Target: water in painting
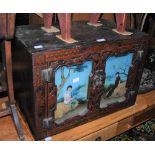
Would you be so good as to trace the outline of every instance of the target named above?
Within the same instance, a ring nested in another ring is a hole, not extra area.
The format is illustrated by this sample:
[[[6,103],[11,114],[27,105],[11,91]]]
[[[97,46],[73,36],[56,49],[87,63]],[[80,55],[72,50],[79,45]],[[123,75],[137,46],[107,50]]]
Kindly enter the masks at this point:
[[[126,83],[128,75],[129,70],[132,65],[133,53],[128,53],[128,54],[121,56],[111,56],[107,59],[105,67],[105,74],[106,76],[105,81],[103,87],[103,93],[101,98],[100,107],[100,108],[104,108],[113,103],[119,102],[123,102],[125,99],[125,94],[127,89],[126,87]]]
[[[55,83],[57,87],[57,108],[55,112],[55,122],[58,123],[58,124],[63,122],[68,119],[78,115],[82,115],[81,116],[87,113],[88,109],[87,110],[88,96],[88,91],[89,79],[90,75],[92,72],[92,61],[85,61],[83,64],[71,66],[63,66],[58,68],[55,73]]]

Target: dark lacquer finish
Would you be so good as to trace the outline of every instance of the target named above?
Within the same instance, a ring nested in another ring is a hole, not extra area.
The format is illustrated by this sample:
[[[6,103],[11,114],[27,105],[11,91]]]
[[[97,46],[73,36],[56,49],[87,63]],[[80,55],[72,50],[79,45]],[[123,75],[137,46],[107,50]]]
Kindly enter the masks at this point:
[[[101,22],[102,26],[98,27],[94,27],[84,22],[73,22],[71,30],[73,38],[78,41],[72,44],[68,44],[60,40],[55,36],[59,33],[53,33],[49,34],[45,32],[38,26],[23,26],[17,27],[16,34],[16,38],[13,56],[15,96],[25,116],[36,139],[37,140],[50,136],[106,115],[126,107],[133,105],[135,101],[147,51],[148,38],[146,34],[132,30],[133,35],[129,36],[123,36],[111,31],[116,26],[113,23],[102,20]]]

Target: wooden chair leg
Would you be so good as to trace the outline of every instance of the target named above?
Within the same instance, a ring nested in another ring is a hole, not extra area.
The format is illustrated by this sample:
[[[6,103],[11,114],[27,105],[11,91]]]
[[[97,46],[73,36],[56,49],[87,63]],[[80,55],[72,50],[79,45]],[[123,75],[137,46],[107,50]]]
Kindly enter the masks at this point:
[[[53,18],[53,13],[43,13],[43,17],[44,25],[42,28],[42,30],[48,33],[59,32],[60,30],[58,28],[54,27],[52,22]]]
[[[88,22],[88,26],[89,25],[96,27],[103,25],[100,23],[98,23],[98,21],[101,15],[101,13],[93,13],[91,14],[90,15],[90,22]]]
[[[13,83],[12,68],[12,63],[11,48],[11,41],[4,41],[5,47],[5,53],[6,67],[7,80],[8,86],[8,92],[9,102],[11,103],[15,103],[14,94]]]
[[[124,35],[131,35],[134,33],[126,31],[127,16],[127,14],[125,13],[116,13],[116,22],[117,28],[116,29],[112,29],[113,31],[119,34]]]
[[[43,15],[44,27],[48,29],[51,28],[52,24],[53,13],[43,13]]]
[[[10,105],[11,109],[13,118],[16,128],[18,135],[19,135],[19,139],[22,141],[26,140],[25,139],[25,136],[23,132],[23,131],[19,118],[15,104],[12,104]]]
[[[67,43],[73,43],[77,41],[75,40],[71,37],[71,13],[58,13],[59,24],[60,26],[61,31],[61,35],[57,35],[57,37]]]
[[[92,13],[90,17],[90,23],[95,24],[97,24],[98,21],[101,14],[102,13]]]
[[[4,42],[5,46],[5,51],[6,67],[7,76],[8,88],[8,94],[10,109],[12,113],[11,113],[13,117],[14,121],[17,131],[17,132],[19,136],[20,140],[25,140],[24,134],[22,129],[21,124],[19,120],[19,117],[16,109],[14,95],[13,83],[12,68],[12,64],[11,49],[11,41],[6,41]]]
[[[67,40],[69,40],[71,37],[71,13],[59,13],[58,15],[61,32],[61,35],[62,39]]]
[[[125,32],[127,19],[127,14],[123,13],[116,13],[116,17],[117,31],[120,32]]]

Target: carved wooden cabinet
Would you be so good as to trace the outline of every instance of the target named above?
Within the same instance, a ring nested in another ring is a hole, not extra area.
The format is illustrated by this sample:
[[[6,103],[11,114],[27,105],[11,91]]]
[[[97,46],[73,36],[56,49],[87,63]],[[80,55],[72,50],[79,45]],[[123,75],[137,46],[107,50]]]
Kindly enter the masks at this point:
[[[98,27],[94,27],[84,22],[76,22],[72,23],[72,35],[76,42],[71,44],[68,44],[58,39],[56,36],[60,32],[52,33],[46,33],[38,26],[19,26],[16,30],[16,37],[13,49],[13,66],[15,94],[16,99],[36,139],[39,140],[44,138],[61,132],[87,122],[111,113],[134,104],[137,94],[144,63],[147,51],[148,38],[146,34],[132,30],[133,34],[129,36],[124,36],[111,31],[116,26],[113,24],[104,20],[100,22],[102,25]]]

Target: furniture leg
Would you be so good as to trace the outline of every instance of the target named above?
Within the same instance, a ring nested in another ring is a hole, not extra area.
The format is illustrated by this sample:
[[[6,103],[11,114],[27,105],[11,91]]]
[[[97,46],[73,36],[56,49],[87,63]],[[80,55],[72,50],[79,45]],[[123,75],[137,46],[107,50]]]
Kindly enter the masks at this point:
[[[18,114],[16,109],[14,95],[13,83],[12,68],[12,64],[11,49],[11,41],[6,41],[4,42],[5,46],[5,51],[6,67],[7,76],[8,88],[8,95],[10,107],[10,109],[12,113],[13,118],[17,131],[17,132],[19,136],[20,140],[25,140],[23,131],[20,123]]]

